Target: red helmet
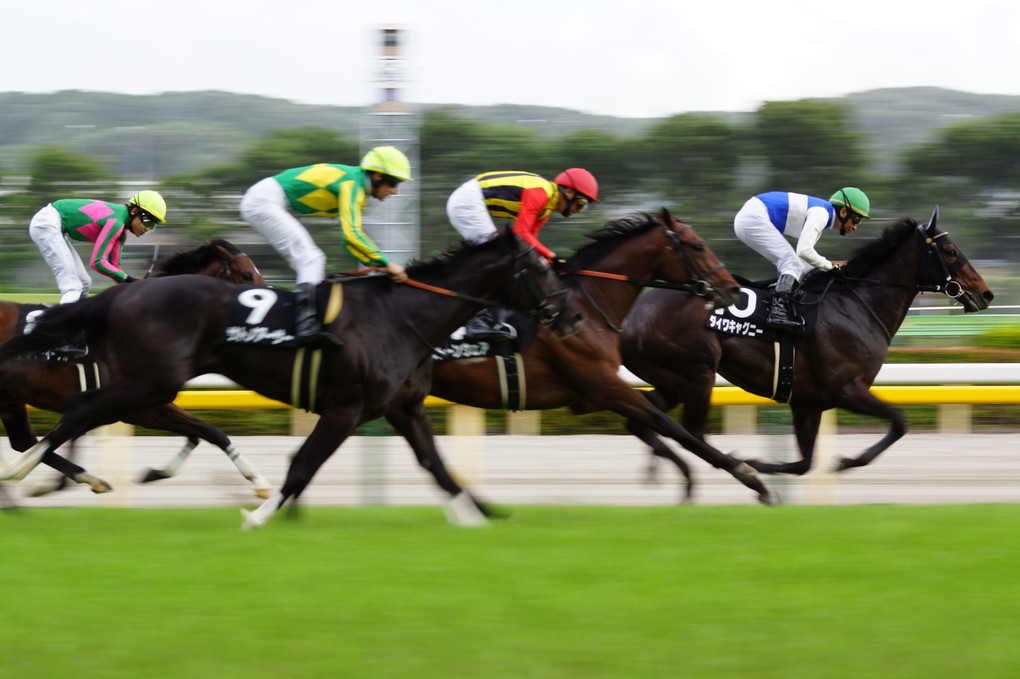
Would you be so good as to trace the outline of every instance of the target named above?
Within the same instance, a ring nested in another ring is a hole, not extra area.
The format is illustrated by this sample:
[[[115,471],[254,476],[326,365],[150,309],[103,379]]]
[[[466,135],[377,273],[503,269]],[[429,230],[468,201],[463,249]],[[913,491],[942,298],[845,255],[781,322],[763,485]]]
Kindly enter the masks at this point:
[[[595,178],[588,170],[581,168],[570,168],[560,173],[555,179],[556,184],[564,187],[571,188],[589,199],[593,202],[598,202],[598,184]]]

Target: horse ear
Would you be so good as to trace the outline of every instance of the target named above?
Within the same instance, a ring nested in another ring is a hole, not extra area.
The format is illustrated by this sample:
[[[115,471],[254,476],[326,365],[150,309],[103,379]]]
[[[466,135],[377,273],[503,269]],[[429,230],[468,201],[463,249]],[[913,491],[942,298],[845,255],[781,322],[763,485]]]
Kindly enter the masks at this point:
[[[934,235],[938,217],[938,205],[936,205],[934,209],[930,219],[926,227],[926,229],[930,235]]]
[[[672,224],[673,220],[672,216],[667,207],[661,207],[661,212],[660,214],[662,219],[665,224]]]

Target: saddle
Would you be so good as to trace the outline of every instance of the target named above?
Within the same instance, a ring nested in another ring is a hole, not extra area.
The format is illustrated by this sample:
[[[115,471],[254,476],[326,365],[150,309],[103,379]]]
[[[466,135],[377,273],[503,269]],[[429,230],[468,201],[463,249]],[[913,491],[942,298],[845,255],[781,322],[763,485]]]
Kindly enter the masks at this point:
[[[27,355],[34,360],[43,360],[48,362],[85,365],[94,363],[87,360],[89,350],[83,336],[69,337],[66,345]],[[35,318],[44,311],[52,306],[48,304],[27,304],[22,304],[14,331],[14,336],[22,335],[30,333],[35,324]]]

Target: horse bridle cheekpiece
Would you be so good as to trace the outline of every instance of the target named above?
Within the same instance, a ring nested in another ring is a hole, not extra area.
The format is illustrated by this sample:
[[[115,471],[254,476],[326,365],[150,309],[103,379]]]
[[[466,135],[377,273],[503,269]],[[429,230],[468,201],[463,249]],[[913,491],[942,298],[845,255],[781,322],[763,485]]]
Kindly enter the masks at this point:
[[[715,291],[713,287],[707,280],[707,276],[724,267],[721,261],[715,266],[703,272],[699,271],[696,265],[686,254],[684,249],[686,245],[680,238],[680,234],[692,227],[679,221],[680,228],[676,230],[672,229],[669,224],[663,222],[662,226],[668,239],[680,258],[688,268],[692,280],[693,294],[707,298],[712,296]]]
[[[948,267],[941,255],[938,240],[944,237],[948,238],[948,232],[943,232],[933,235],[929,232],[930,224],[918,227],[917,233],[920,240],[920,245],[925,254],[925,263],[937,283],[918,283],[917,287],[922,291],[941,292],[951,298],[956,299],[964,294],[964,290],[961,284],[953,279],[968,262],[966,257],[957,247],[957,259]],[[917,277],[922,280],[928,278],[925,272]]]

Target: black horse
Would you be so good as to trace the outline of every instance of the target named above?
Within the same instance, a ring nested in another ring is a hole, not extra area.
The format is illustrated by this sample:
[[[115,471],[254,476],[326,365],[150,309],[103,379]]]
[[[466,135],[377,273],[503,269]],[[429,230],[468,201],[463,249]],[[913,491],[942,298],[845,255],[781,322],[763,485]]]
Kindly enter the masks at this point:
[[[24,455],[25,459],[2,470],[0,478],[22,478],[45,453],[95,427],[124,418],[127,414],[172,400],[186,380],[203,373],[220,373],[269,397],[307,407],[322,416],[293,459],[282,488],[246,518],[246,526],[264,525],[287,499],[298,497],[324,462],[360,424],[384,416],[410,444],[420,463],[453,498],[455,509],[474,513],[466,521],[477,520],[486,510],[453,480],[438,453],[424,404],[431,378],[431,352],[479,309],[494,302],[533,312],[564,335],[576,330],[582,318],[570,302],[556,274],[536,252],[507,230],[494,239],[478,245],[464,245],[434,260],[409,266],[410,282],[396,285],[387,276],[369,276],[344,282],[329,292],[335,316],[327,328],[343,341],[344,348],[318,351],[225,342],[229,309],[235,299],[247,300],[253,314],[270,312],[278,294],[271,289],[228,285],[202,277],[186,276],[146,281],[109,290],[81,303],[54,308],[44,314],[33,332],[0,346],[0,366],[26,351],[39,351],[82,329],[101,356],[116,357],[117,374],[104,387],[71,398],[64,416],[47,437]]]
[[[0,415],[12,447],[18,451],[25,451],[38,442],[28,416],[26,404],[45,410],[63,412],[67,397],[93,385],[82,377],[86,375],[102,384],[111,377],[106,361],[87,361],[81,364],[41,359],[6,362],[0,371]],[[125,421],[134,425],[181,434],[189,439],[176,459],[180,459],[197,446],[200,439],[208,441],[225,452],[245,478],[252,482],[258,496],[268,497],[271,486],[243,455],[238,452],[223,431],[168,403],[130,415]],[[195,274],[237,283],[266,284],[253,260],[227,240],[215,239],[196,248],[176,253],[156,264],[154,277]],[[61,456],[47,455],[42,462],[59,470],[62,475],[35,488],[33,494],[40,495],[63,489],[69,479],[90,485],[94,492],[106,492],[111,488]],[[33,323],[40,311],[26,310],[22,304],[0,301],[0,341],[6,341],[23,330],[18,323]],[[145,482],[169,477],[174,471],[172,464],[167,471],[157,472],[152,470],[141,480]]]
[[[816,273],[804,279],[801,307],[817,306],[817,317],[810,331],[794,340],[795,357],[789,401],[801,460],[784,464],[747,459],[750,466],[762,472],[802,474],[810,469],[822,412],[836,407],[890,421],[888,434],[858,457],[839,459],[835,471],[866,465],[907,432],[902,412],[878,399],[869,391],[892,341],[918,291],[941,292],[961,302],[968,313],[986,309],[994,295],[949,235],[937,228],[937,207],[927,225],[905,218],[887,227],[880,236],[857,250],[842,270]],[[682,425],[702,440],[716,372],[746,391],[771,398],[775,392],[775,345],[756,339],[718,332],[705,327],[710,314],[700,299],[666,290],[654,290],[642,296],[626,319],[621,336],[621,350],[625,367],[655,388],[645,395],[659,408],[666,411],[683,402]],[[655,454],[666,458],[663,442],[647,428],[631,420],[627,429],[649,444]]]

